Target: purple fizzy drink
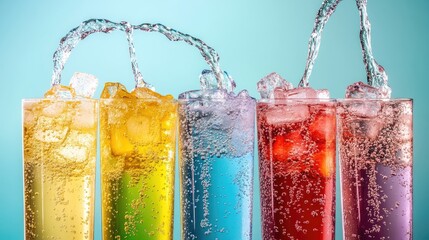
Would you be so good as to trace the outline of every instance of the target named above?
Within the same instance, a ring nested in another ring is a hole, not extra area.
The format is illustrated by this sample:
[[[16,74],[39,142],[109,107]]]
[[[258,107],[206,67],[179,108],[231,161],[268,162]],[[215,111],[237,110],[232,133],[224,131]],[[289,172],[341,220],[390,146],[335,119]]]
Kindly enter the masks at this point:
[[[413,149],[412,118],[412,100],[408,99],[392,100],[350,99],[340,101],[338,109],[339,151],[341,171],[344,239],[412,239],[412,169]]]

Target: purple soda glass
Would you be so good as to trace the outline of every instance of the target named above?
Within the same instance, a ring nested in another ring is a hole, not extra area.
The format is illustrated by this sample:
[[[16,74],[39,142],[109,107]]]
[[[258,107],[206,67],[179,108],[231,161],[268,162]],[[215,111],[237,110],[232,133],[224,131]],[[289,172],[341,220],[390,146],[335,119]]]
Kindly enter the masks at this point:
[[[412,166],[413,156],[412,99],[382,100],[358,99],[340,100],[337,112],[338,120],[338,138],[341,175],[342,211],[343,219],[344,239],[412,239]]]

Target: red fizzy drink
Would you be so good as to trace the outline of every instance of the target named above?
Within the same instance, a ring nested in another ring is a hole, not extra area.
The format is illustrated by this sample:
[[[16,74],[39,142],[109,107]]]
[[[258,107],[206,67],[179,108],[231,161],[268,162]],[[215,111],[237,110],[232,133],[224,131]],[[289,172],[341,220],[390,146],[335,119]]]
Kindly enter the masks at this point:
[[[292,99],[290,100],[261,100],[257,106],[258,143],[260,175],[262,222],[263,239],[334,239],[335,219],[335,168],[336,134],[336,109],[335,102],[331,100],[307,99]]]

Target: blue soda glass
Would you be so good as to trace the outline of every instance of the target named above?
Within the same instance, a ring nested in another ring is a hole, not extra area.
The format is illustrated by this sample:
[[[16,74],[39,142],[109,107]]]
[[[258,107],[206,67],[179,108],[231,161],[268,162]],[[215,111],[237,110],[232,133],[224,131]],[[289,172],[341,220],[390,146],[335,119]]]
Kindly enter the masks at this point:
[[[181,198],[182,239],[202,239],[206,240],[215,239],[251,239],[252,225],[253,166],[253,161],[255,113],[255,100],[248,96],[241,95],[215,98],[216,93],[212,93],[210,98],[201,97],[199,93],[197,97],[179,97],[179,155]]]

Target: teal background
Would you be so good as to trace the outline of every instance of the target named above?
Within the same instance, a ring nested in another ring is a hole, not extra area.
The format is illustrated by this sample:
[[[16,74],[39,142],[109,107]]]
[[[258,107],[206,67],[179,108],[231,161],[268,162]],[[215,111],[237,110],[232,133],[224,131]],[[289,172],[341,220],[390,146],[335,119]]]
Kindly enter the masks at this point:
[[[91,18],[105,18],[115,21],[125,20],[135,24],[146,22],[161,23],[200,38],[217,50],[221,58],[221,66],[233,76],[237,83],[237,90],[248,89],[252,96],[257,97],[256,82],[274,70],[296,85],[304,70],[308,40],[321,0],[300,0],[232,1],[228,0],[208,1],[201,0],[135,1],[24,1],[0,0],[0,80],[2,84],[0,99],[1,108],[0,141],[0,239],[23,239],[23,196],[21,142],[21,98],[39,98],[50,86],[50,80],[53,66],[52,57],[61,37],[84,20]],[[429,239],[429,190],[427,180],[429,173],[429,159],[425,137],[429,136],[427,121],[429,114],[427,105],[429,101],[428,82],[429,1],[369,0],[369,11],[372,27],[372,43],[377,61],[384,66],[388,74],[394,97],[414,98],[414,239]],[[329,88],[332,97],[341,98],[347,85],[365,78],[358,35],[359,29],[359,18],[354,0],[344,0],[327,24],[322,40],[320,52],[310,82],[314,88]],[[181,92],[199,88],[198,74],[207,66],[196,49],[183,43],[171,43],[161,34],[136,32],[135,39],[139,64],[145,79],[154,85],[159,92],[176,96]],[[121,81],[130,90],[133,86],[133,78],[129,60],[125,35],[119,32],[108,35],[98,34],[89,37],[78,45],[66,65],[63,77],[65,85],[74,71],[93,73],[101,80],[97,95],[98,97],[105,81]],[[253,226],[254,239],[261,239],[260,227],[258,182],[256,177]],[[95,240],[101,238],[99,180],[97,186],[95,229]],[[339,178],[337,178],[337,212],[336,233],[337,239],[342,239],[339,197]],[[175,210],[174,239],[179,239],[180,226],[179,222],[180,210],[176,200]]]

